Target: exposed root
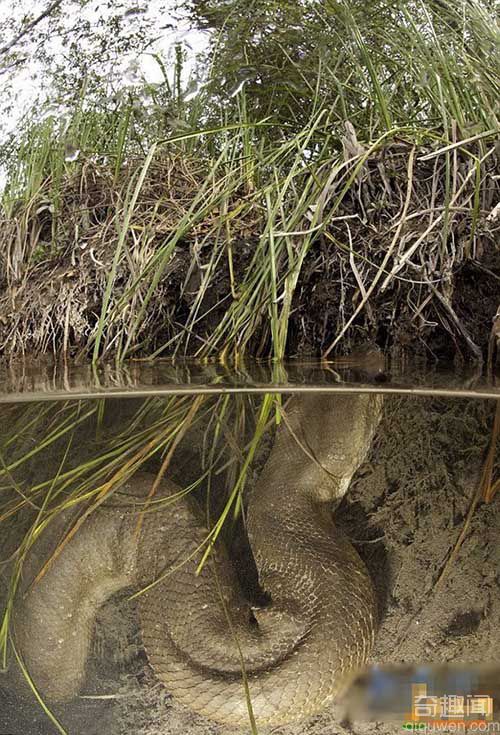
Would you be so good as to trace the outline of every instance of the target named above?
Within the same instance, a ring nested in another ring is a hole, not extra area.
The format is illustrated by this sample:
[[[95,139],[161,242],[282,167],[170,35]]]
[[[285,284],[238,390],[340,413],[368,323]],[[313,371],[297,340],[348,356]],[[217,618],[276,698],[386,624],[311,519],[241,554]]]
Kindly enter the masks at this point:
[[[144,160],[132,159],[117,173],[110,167],[87,159],[68,170],[55,204],[50,178],[43,183],[36,197],[12,203],[0,218],[0,354],[12,356],[51,354],[64,358],[88,357],[94,349],[104,358],[167,354],[211,355],[248,353],[259,356],[276,355],[277,346],[288,354],[346,352],[370,336],[382,347],[426,345],[430,351],[451,354],[464,343],[477,362],[486,351],[491,321],[498,304],[493,302],[500,275],[500,255],[496,249],[500,219],[492,216],[498,201],[500,182],[495,175],[497,150],[484,139],[465,141],[451,151],[394,137],[348,159],[294,168],[293,187],[265,180],[266,162],[262,163],[263,188],[247,191],[234,171],[215,175],[210,161],[159,151],[146,167]]]

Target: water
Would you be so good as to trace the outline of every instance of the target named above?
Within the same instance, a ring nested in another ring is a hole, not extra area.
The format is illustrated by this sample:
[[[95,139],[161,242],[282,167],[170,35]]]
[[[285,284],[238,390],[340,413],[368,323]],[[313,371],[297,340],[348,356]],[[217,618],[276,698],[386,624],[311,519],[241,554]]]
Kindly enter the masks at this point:
[[[306,391],[371,391],[401,394],[488,398],[500,398],[498,382],[494,377],[485,375],[481,369],[473,366],[459,368],[452,366],[428,365],[419,360],[400,362],[392,360],[389,369],[377,353],[361,352],[346,358],[320,362],[309,359],[292,359],[275,364],[269,361],[251,361],[225,362],[214,360],[199,361],[191,359],[137,360],[117,367],[108,364],[103,366],[60,364],[55,365],[52,361],[16,364],[10,367],[0,363],[0,403],[9,403],[23,401],[112,397],[143,397],[178,394],[223,393],[261,394],[272,389],[283,394]]]
[[[500,510],[497,497],[488,504],[477,498],[492,428],[498,388],[480,376],[384,367],[358,364],[323,366],[293,362],[285,368],[186,364],[135,365],[119,372],[110,368],[93,374],[89,368],[59,372],[39,369],[2,375],[2,478],[0,488],[2,515],[2,560],[2,596],[5,601],[16,547],[35,522],[57,507],[78,500],[77,508],[87,507],[83,496],[133,462],[154,473],[164,464],[167,476],[183,488],[193,486],[199,500],[208,506],[214,523],[219,519],[233,488],[239,483],[248,499],[273,445],[276,399],[280,392],[286,410],[303,392],[320,391],[331,401],[331,391],[385,391],[384,413],[367,457],[356,474],[335,516],[337,525],[348,535],[367,567],[375,585],[380,620],[370,663],[382,665],[406,663],[411,668],[396,676],[397,704],[383,696],[390,672],[371,674],[360,685],[364,704],[369,696],[381,733],[399,732],[411,705],[411,684],[427,681],[429,695],[434,685],[444,694],[477,695],[478,687],[498,698],[498,667],[479,675],[473,665],[498,663],[500,651],[498,582]],[[13,685],[12,668],[0,676],[0,733],[54,733],[61,727],[69,733],[234,733],[185,708],[158,683],[143,651],[135,601],[126,588],[113,595],[99,611],[86,676],[79,695],[64,705],[49,705],[57,726],[28,691]],[[222,532],[247,597],[265,605],[259,590],[238,504],[232,505]],[[373,733],[373,723],[359,717],[359,700],[342,711],[329,707],[316,717],[274,730],[279,733],[313,735],[346,732],[338,717],[353,717],[352,733]],[[428,662],[466,663],[465,670],[447,674],[436,684],[436,675],[413,668]],[[260,437],[259,418],[266,428]],[[253,458],[245,472],[247,457]]]

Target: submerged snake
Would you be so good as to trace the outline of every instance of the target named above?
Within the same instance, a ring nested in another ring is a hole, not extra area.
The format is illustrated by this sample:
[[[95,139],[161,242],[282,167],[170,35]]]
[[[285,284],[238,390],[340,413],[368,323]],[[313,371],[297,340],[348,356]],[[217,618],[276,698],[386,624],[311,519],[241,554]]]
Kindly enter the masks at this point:
[[[276,725],[295,720],[320,710],[340,693],[357,667],[365,662],[374,638],[376,610],[373,586],[365,566],[347,538],[332,522],[332,506],[344,496],[354,473],[365,458],[381,414],[382,396],[306,394],[293,397],[277,432],[275,442],[248,504],[247,527],[261,587],[270,597],[270,605],[253,609],[243,596],[225,550],[218,545],[199,575],[195,574],[207,533],[195,502],[187,494],[173,502],[167,502],[180,488],[164,479],[157,510],[142,514],[142,530],[137,535],[137,519],[154,477],[145,473],[136,474],[114,499],[91,514],[36,584],[31,582],[68,528],[68,518],[61,517],[52,535],[43,534],[28,557],[13,622],[16,647],[41,695],[51,701],[66,701],[76,696],[83,682],[96,613],[105,600],[124,587],[139,589],[164,576],[138,598],[142,638],[152,670],[171,693],[191,708],[215,720],[241,727],[249,722],[248,698],[257,725]]]

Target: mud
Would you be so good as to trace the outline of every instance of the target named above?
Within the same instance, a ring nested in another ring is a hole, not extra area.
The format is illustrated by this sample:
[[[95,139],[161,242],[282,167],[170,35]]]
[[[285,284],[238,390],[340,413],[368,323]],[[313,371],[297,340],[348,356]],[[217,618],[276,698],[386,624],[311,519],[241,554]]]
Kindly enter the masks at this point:
[[[389,398],[385,405],[385,416],[368,462],[362,466],[337,514],[338,523],[348,532],[371,571],[378,592],[380,623],[371,663],[472,662],[500,661],[500,549],[497,542],[500,529],[500,503],[498,497],[490,504],[478,504],[459,554],[447,567],[447,561],[459,536],[478,485],[484,453],[491,428],[493,403],[484,401],[407,398]],[[229,730],[203,720],[172,700],[150,671],[141,644],[133,606],[123,594],[106,603],[96,627],[94,651],[83,696],[64,707],[53,707],[53,712],[71,735],[117,734],[156,735],[229,735]],[[363,735],[376,732],[385,735],[401,731],[401,724],[349,720],[339,708],[332,708],[303,723],[273,730],[274,735]],[[0,712],[0,734],[49,735],[58,731],[28,696],[21,701],[5,691]],[[191,451],[184,449],[177,459],[184,468]]]

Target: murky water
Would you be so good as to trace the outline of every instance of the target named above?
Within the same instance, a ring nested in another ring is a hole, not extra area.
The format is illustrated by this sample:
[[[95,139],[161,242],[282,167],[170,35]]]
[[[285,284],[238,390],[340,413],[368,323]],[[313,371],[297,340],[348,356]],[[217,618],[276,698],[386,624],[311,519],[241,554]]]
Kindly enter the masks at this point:
[[[491,669],[482,677],[471,672],[472,664],[496,664],[500,658],[499,546],[500,512],[498,497],[485,502],[484,468],[490,444],[497,401],[470,395],[495,390],[493,385],[460,380],[458,396],[385,394],[382,417],[367,452],[334,516],[337,527],[350,539],[367,568],[376,592],[378,615],[375,644],[368,661],[372,664],[466,663],[470,666],[443,685],[468,698],[482,692],[498,704],[499,669]],[[271,604],[260,589],[245,529],[246,508],[272,450],[279,413],[281,430],[300,393],[292,392],[297,372],[281,394],[258,391],[229,393],[219,370],[214,370],[213,393],[187,389],[186,374],[180,395],[153,395],[159,381],[142,372],[139,396],[61,400],[40,400],[40,385],[30,383],[36,394],[24,393],[25,402],[9,401],[0,407],[2,416],[0,497],[3,607],[11,611],[11,627],[20,608],[7,606],[13,595],[12,581],[21,558],[30,559],[29,545],[41,531],[49,539],[63,511],[71,520],[56,539],[58,543],[87,509],[99,502],[103,492],[118,492],[124,477],[133,487],[134,473],[146,471],[153,480],[159,471],[182,490],[192,489],[213,530],[223,517],[218,541],[226,544],[246,599],[257,608]],[[3,629],[9,667],[0,677],[0,733],[124,733],[227,733],[235,731],[190,711],[159,683],[144,651],[137,599],[130,600],[132,590],[127,586],[114,591],[97,612],[84,678],[77,694],[61,705],[46,700],[50,715],[16,674],[11,642]],[[348,716],[352,733],[373,732],[374,724],[355,717],[360,708],[340,710],[329,705],[319,715],[272,730],[281,733],[344,733]],[[422,681],[411,667],[399,694],[399,711],[376,731],[382,733],[398,732],[411,709],[411,683]],[[349,389],[387,389],[403,379],[375,371],[355,377]],[[368,685],[372,709],[381,703],[383,677]],[[424,381],[405,387],[432,394],[432,387]],[[44,641],[31,640],[47,656],[56,655]],[[233,379],[233,388],[245,382],[240,375]],[[429,696],[435,678],[427,674]],[[44,625],[34,628],[41,639]],[[39,611],[48,620],[53,611]],[[451,389],[444,379],[443,394]],[[51,568],[57,571],[57,552]],[[322,391],[318,380],[312,389]]]

